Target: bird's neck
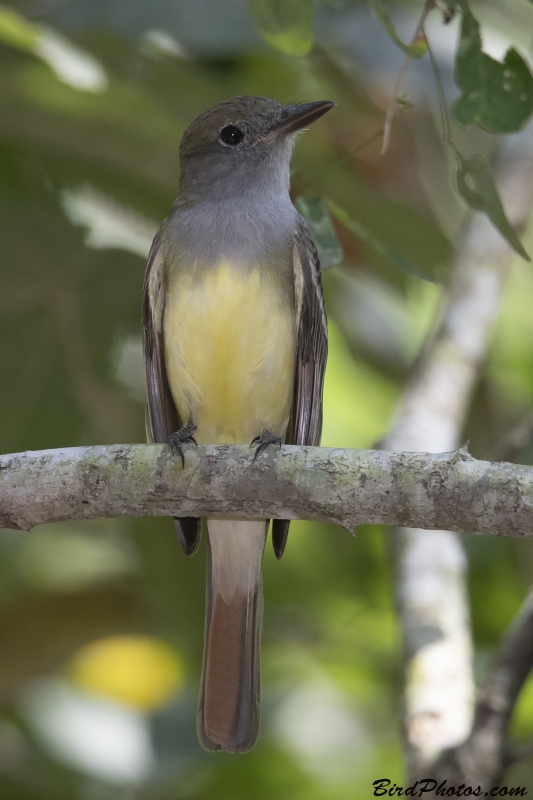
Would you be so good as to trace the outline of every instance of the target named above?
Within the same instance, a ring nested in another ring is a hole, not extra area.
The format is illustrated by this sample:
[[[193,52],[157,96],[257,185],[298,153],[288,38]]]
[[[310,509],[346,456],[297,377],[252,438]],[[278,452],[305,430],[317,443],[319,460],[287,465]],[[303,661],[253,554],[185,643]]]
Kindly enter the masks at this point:
[[[278,252],[288,253],[293,242],[297,213],[287,193],[280,195],[256,191],[244,193],[239,197],[228,198],[215,195],[207,200],[194,203],[180,203],[179,195],[168,220],[168,229],[172,250],[179,252],[180,259],[213,263],[221,260],[253,262],[269,260]]]

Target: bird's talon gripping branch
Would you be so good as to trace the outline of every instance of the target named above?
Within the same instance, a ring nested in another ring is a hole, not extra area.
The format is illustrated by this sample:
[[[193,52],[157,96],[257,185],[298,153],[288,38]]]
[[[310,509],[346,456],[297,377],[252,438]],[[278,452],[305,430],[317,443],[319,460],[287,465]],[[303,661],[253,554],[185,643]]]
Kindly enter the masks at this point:
[[[281,436],[276,436],[268,430],[266,430],[254,438],[250,445],[250,449],[254,444],[258,443],[254,456],[254,462],[255,462],[260,452],[271,444],[276,444],[280,450],[283,442]]]
[[[182,428],[168,437],[166,441],[169,445],[174,455],[179,454],[182,462],[182,467],[184,467],[185,462],[183,449],[183,445],[191,443],[198,447],[197,443],[192,434],[196,431],[196,426],[189,422]]]

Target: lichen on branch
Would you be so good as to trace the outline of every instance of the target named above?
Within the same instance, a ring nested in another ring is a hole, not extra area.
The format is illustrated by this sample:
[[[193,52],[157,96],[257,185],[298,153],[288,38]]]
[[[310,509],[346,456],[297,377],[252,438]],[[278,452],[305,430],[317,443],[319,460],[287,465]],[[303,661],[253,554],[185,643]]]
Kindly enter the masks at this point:
[[[465,449],[450,453],[433,454],[285,446],[278,452],[264,452],[253,462],[253,451],[245,446],[204,446],[188,449],[184,468],[167,445],[114,445],[36,451],[0,456],[0,527],[28,530],[35,525],[64,520],[123,516],[194,515],[238,518],[242,517],[307,519],[335,523],[352,530],[359,524],[367,523],[454,530],[520,537],[533,537],[533,467],[475,460]]]

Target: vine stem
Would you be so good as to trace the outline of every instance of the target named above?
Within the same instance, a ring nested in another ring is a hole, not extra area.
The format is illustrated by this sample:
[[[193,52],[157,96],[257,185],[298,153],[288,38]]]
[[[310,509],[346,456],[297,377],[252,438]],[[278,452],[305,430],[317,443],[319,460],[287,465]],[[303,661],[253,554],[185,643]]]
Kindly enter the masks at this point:
[[[413,57],[410,53],[407,53],[400,71],[397,78],[388,104],[383,133],[383,143],[380,155],[385,155],[388,150],[393,120],[397,110],[397,99],[404,79]],[[424,31],[424,25],[429,12],[436,7],[435,0],[427,0],[416,27],[414,34],[410,43],[410,48],[414,45],[419,37]]]

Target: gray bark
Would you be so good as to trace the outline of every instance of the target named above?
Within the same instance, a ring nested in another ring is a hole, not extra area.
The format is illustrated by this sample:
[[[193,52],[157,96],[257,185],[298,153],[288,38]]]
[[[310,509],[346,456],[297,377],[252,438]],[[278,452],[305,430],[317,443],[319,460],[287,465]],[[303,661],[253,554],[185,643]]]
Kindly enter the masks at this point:
[[[42,451],[0,456],[0,527],[26,530],[43,523],[65,520],[123,516],[192,515],[239,518],[296,518],[336,523],[352,531],[358,524],[381,524],[465,530],[486,534],[533,537],[533,467],[477,461],[464,448],[455,452],[436,454],[284,446],[281,450],[262,453],[254,463],[252,450],[245,446],[203,446],[187,449],[184,469],[167,445],[117,445]]]

